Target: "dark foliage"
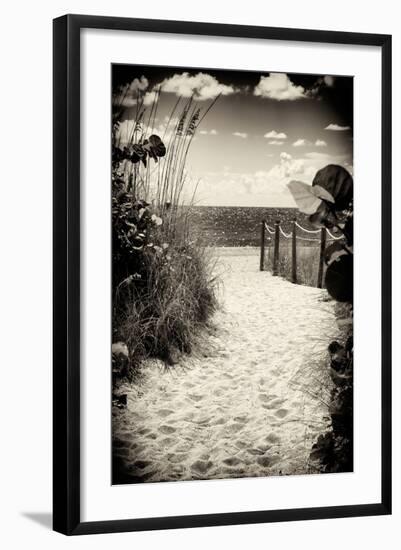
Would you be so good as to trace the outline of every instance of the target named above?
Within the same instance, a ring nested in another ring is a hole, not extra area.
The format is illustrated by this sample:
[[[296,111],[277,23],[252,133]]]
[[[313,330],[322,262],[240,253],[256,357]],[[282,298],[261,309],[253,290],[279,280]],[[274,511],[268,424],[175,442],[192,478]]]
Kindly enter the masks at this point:
[[[310,458],[315,463],[319,464],[318,468],[324,472],[348,472],[353,470],[353,335],[351,321],[342,330],[343,345],[337,341],[331,342],[328,347],[330,359],[330,373],[333,383],[329,408],[332,430],[319,437],[313,446]],[[344,304],[337,308],[337,317],[345,316],[352,321],[353,283],[353,180],[346,170],[341,167],[330,165],[318,172],[312,185],[320,185],[331,193],[335,200],[334,208],[324,207],[327,215],[320,216],[319,222],[328,227],[334,225],[342,230],[344,240],[330,245],[325,252],[325,260],[327,267],[325,281],[327,289],[332,298]]]

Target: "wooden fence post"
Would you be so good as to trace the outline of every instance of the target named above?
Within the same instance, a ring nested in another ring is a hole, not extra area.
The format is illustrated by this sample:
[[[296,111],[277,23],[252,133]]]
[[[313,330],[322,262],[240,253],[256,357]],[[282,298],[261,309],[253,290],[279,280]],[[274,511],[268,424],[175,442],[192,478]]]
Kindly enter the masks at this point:
[[[264,271],[265,255],[265,230],[266,220],[262,220],[261,225],[261,241],[260,262],[260,271]]]
[[[273,269],[272,272],[273,276],[277,276],[278,274],[279,253],[280,235],[280,220],[276,220],[275,225],[274,247]]]
[[[322,227],[321,230],[320,250],[318,275],[317,286],[318,288],[322,288],[323,280],[324,259],[324,255],[326,244],[326,228]]]
[[[295,285],[297,282],[297,261],[296,248],[297,244],[296,233],[296,220],[294,220],[292,226],[292,281]]]

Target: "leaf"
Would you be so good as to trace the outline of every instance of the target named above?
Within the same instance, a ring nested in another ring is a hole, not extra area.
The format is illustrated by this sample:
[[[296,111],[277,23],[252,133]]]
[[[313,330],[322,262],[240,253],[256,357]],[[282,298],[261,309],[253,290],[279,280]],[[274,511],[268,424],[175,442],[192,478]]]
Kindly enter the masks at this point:
[[[319,170],[313,179],[312,186],[324,188],[334,198],[335,208],[336,211],[342,211],[348,208],[353,198],[353,178],[344,167],[337,165],[330,164]]]
[[[298,181],[294,180],[286,184],[293,197],[300,211],[306,214],[315,214],[322,203],[322,199],[312,192],[312,187],[305,183]]]
[[[149,156],[157,162],[158,157],[164,157],[166,153],[166,148],[160,137],[156,135],[151,135],[148,140],[144,140],[143,149],[148,152]]]
[[[344,247],[344,245],[338,242],[336,242],[331,244],[325,249],[324,254],[324,259],[326,264],[329,265],[334,261],[338,260],[338,258],[349,253],[347,251]]]
[[[316,186],[311,186],[311,190],[313,194],[317,196],[319,198],[328,202],[334,203],[335,202],[334,198],[327,190],[322,187],[318,185],[314,185]]]
[[[340,302],[347,302],[351,303],[353,299],[353,256],[348,254],[341,256],[335,261],[330,264],[327,269],[325,279],[326,288],[329,294],[336,300]]]

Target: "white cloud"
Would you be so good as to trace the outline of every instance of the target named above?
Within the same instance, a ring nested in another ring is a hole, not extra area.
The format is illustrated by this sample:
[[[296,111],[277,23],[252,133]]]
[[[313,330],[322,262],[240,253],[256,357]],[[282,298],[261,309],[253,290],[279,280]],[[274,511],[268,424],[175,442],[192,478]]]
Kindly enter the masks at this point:
[[[139,79],[135,78],[131,83],[120,87],[118,95],[114,99],[114,104],[118,105],[121,107],[131,107],[136,105],[139,94],[145,92],[149,86],[149,82],[146,77],[142,75]]]
[[[233,133],[234,136],[239,137],[243,139],[246,139],[248,136],[248,134],[244,132],[239,132],[237,131]]]
[[[156,91],[154,90],[150,92],[146,92],[143,98],[143,102],[144,106],[148,106],[152,104],[156,99],[158,95]]]
[[[283,178],[287,178],[297,176],[304,174],[305,170],[305,163],[303,159],[295,159],[289,154],[283,151],[280,155],[280,163],[272,167],[269,173],[270,177],[273,178],[282,180]]]
[[[148,138],[151,132],[158,135],[166,141],[175,133],[176,126],[179,120],[177,116],[170,119],[168,116],[163,117],[165,118],[152,128],[148,127],[144,129]],[[120,145],[126,145],[131,139],[135,125],[135,119],[126,119],[120,123],[117,132],[116,137]],[[136,139],[140,139],[141,133],[138,128]]]
[[[284,142],[282,141],[276,140],[272,140],[267,143],[270,145],[279,146],[284,144]]]
[[[198,132],[202,135],[218,135],[218,134],[217,130],[213,129],[209,130],[201,130]]]
[[[149,82],[147,78],[143,75],[139,79],[135,78],[129,85],[129,91],[132,92],[143,91],[147,89],[149,85]]]
[[[287,100],[294,100],[306,97],[305,90],[302,86],[296,86],[289,78],[287,74],[283,73],[270,73],[270,76],[261,76],[260,80],[254,91],[254,95],[266,98],[268,98],[280,101]]]
[[[318,169],[330,163],[345,165],[350,172],[353,168],[347,163],[349,159],[318,152],[309,153],[301,158],[297,158],[285,151],[280,151],[278,162],[269,170],[258,170],[254,172],[234,172],[228,167],[218,172],[209,172],[201,174],[201,182],[198,189],[197,199],[200,204],[209,204],[231,206],[262,206],[281,207],[296,206],[287,187],[287,183],[293,179],[297,179],[306,183],[311,184]]]
[[[235,92],[234,87],[220,83],[216,78],[208,74],[201,72],[195,75],[185,72],[181,74],[176,74],[160,83],[161,88],[163,92],[172,93],[187,98],[193,96],[195,100],[200,101],[214,99],[219,95],[229,95]]]
[[[302,139],[298,139],[292,144],[294,147],[298,147],[310,145],[310,142],[308,140]]]
[[[283,132],[278,132],[274,130],[272,130],[264,135],[265,138],[269,138],[283,140],[287,138],[287,135]]]
[[[295,147],[311,146],[312,145],[311,141],[301,138],[295,141],[292,145]],[[320,147],[325,147],[327,146],[327,142],[323,140],[317,139],[314,143],[315,146]]]
[[[348,126],[341,126],[337,124],[332,123],[325,127],[325,130],[336,131],[343,131],[350,130],[350,127]]]
[[[204,174],[198,186],[197,198],[198,204],[204,204],[224,206],[284,206],[292,206],[293,202],[289,193],[285,186],[269,171],[260,170],[250,173],[228,172],[224,173],[220,172]]]

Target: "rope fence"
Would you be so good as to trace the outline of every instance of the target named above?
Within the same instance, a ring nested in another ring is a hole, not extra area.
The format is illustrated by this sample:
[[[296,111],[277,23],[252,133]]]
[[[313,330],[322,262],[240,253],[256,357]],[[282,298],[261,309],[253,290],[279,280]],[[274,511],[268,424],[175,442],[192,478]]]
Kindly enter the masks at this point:
[[[266,232],[274,238],[267,238],[274,243],[273,256],[273,263],[272,274],[277,277],[279,269],[280,247],[280,236],[287,240],[291,239],[292,249],[292,282],[297,284],[297,241],[302,241],[311,243],[314,242],[320,246],[319,264],[317,282],[317,287],[322,289],[324,265],[324,255],[327,241],[337,241],[344,237],[334,235],[328,229],[324,227],[314,230],[306,228],[299,224],[297,220],[293,220],[292,225],[292,229],[288,234],[281,226],[281,221],[277,220],[274,225],[274,228],[267,224],[265,220],[261,221],[261,243],[260,266],[260,270],[264,272],[265,266],[265,258]],[[315,235],[316,238],[297,235],[297,229],[308,235]]]

